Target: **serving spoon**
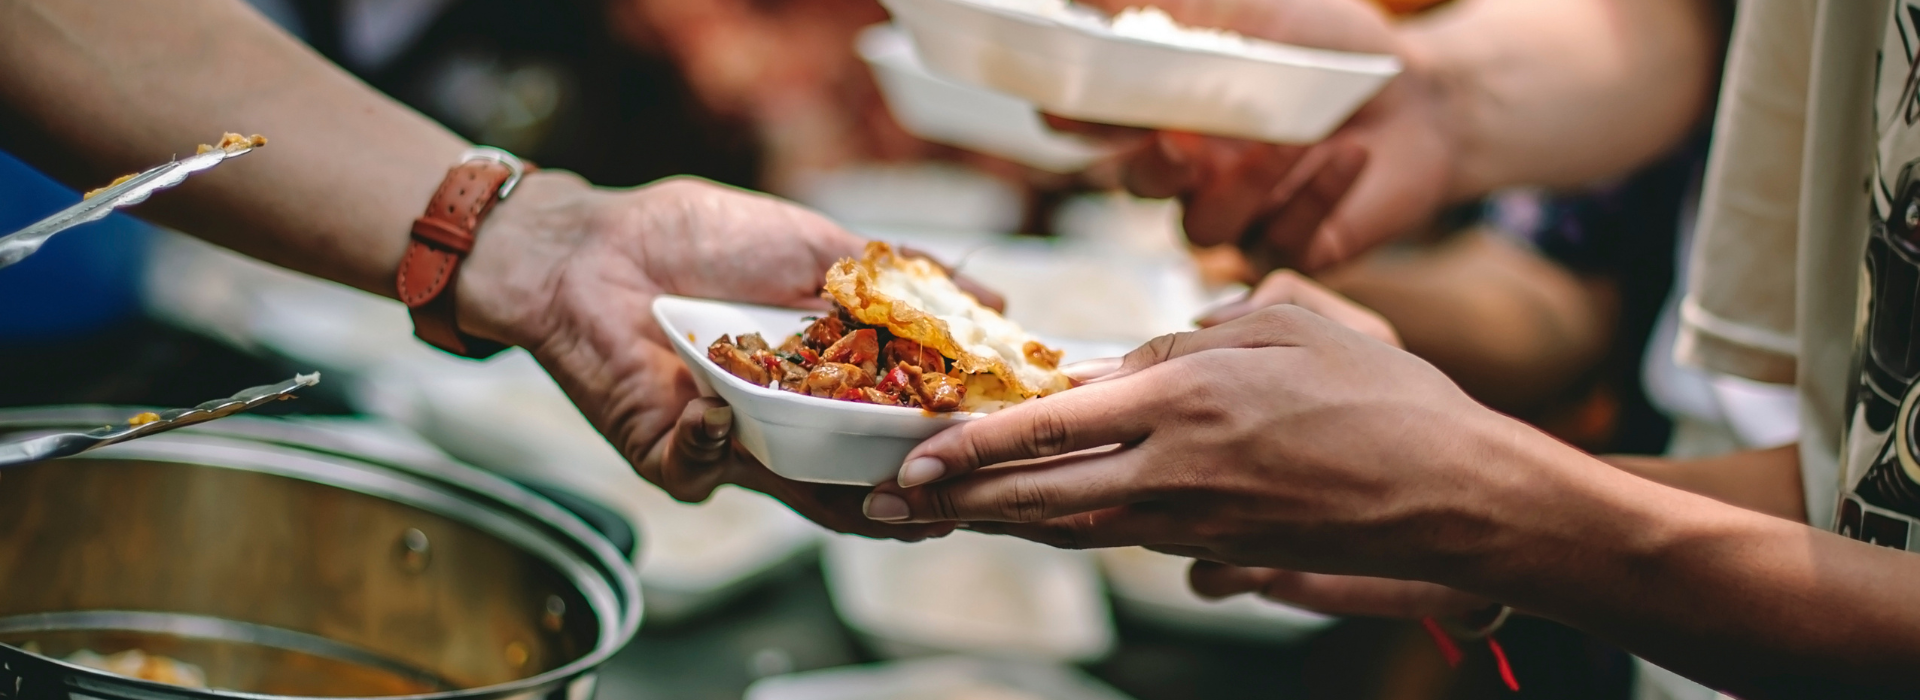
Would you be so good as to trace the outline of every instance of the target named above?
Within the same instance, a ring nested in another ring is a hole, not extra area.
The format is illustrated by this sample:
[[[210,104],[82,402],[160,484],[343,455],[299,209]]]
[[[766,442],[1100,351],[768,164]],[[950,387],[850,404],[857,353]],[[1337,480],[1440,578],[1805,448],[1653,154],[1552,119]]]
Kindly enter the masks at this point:
[[[75,455],[94,449],[244,412],[272,402],[295,398],[295,392],[318,383],[319,373],[297,375],[288,381],[245,389],[227,398],[205,402],[194,407],[139,413],[119,425],[107,425],[90,431],[37,434],[30,437],[0,441],[0,469],[46,460]]]

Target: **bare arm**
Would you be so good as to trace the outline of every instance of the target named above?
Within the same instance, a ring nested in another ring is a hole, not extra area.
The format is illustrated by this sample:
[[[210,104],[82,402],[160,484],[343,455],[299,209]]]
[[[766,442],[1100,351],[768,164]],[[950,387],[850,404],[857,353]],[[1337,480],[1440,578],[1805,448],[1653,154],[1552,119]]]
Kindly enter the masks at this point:
[[[75,188],[85,190],[183,153],[227,130],[268,135],[269,148],[226,165],[142,206],[138,213],[255,257],[388,296],[410,225],[466,141],[361,84],[238,1],[190,0],[163,3],[80,0],[0,0],[0,116],[5,147]]]
[[[1142,196],[1178,196],[1188,205],[1185,232],[1200,245],[1237,244],[1250,251],[1262,274],[1279,265],[1315,273],[1428,223],[1443,206],[1513,184],[1570,186],[1625,174],[1670,149],[1704,116],[1713,96],[1725,38],[1718,4],[1710,0],[1459,0],[1427,16],[1396,25],[1361,0],[1153,0],[1178,20],[1301,45],[1401,55],[1407,70],[1325,141],[1312,147],[1260,145],[1163,133],[1138,142],[1122,157],[1122,182]],[[1115,10],[1134,0],[1090,0]]]
[[[1481,231],[1469,231],[1439,244],[1414,251],[1388,251],[1330,271],[1319,278],[1327,287],[1384,316],[1399,332],[1407,349],[1443,370],[1468,393],[1496,409],[1525,417],[1561,395],[1605,355],[1612,337],[1618,299],[1611,283],[1583,278],[1509,242]]]
[[[1726,503],[1797,522],[1806,522],[1806,513],[1797,446],[1790,444],[1769,449],[1745,451],[1694,460],[1675,460],[1619,455],[1604,456],[1603,460],[1625,471],[1662,484],[1719,500]]]
[[[382,295],[394,295],[393,280],[412,225],[466,143],[450,132],[370,89],[280,31],[239,0],[0,0],[0,144],[77,188],[86,189],[184,152],[229,130],[266,134],[272,144],[142,204],[136,213],[256,257]],[[737,483],[772,494],[827,527],[877,536],[920,537],[943,528],[876,526],[856,514],[860,490],[786,481],[730,450],[685,450],[698,441],[731,439],[727,420],[704,421],[696,390],[648,310],[654,296],[670,293],[792,307],[814,304],[827,266],[859,251],[862,242],[818,215],[775,199],[689,179],[672,179],[630,190],[596,189],[568,172],[548,171],[530,176],[486,220],[458,277],[458,323],[465,332],[525,347],[640,474],[683,500],[702,500],[720,483]]]
[[[1637,477],[1474,403],[1428,364],[1300,308],[1278,305],[1199,332],[1163,337],[1129,355],[1119,371],[1066,393],[1013,407],[934,436],[908,454],[915,485],[882,484],[867,503],[870,516],[893,522],[964,521],[978,531],[998,531],[1077,548],[1141,545],[1211,561],[1318,573],[1435,582],[1594,632],[1666,667],[1745,697],[1863,697],[1851,688],[1920,689],[1920,598],[1912,594],[1920,556],[1866,544]]]
[[[1573,0],[1548,4],[1524,0],[1465,0],[1401,25],[1411,63],[1435,82],[1443,98],[1442,115],[1460,156],[1450,184],[1453,198],[1474,197],[1500,187],[1519,184],[1570,186],[1624,173],[1671,149],[1703,115],[1713,99],[1724,41],[1720,6],[1703,0]]]
[[[1868,544],[1656,484],[1599,465],[1567,448],[1542,444],[1513,467],[1544,477],[1499,499],[1502,509],[1552,502],[1552,511],[1519,516],[1513,524],[1528,533],[1482,552],[1472,570],[1441,577],[1443,581],[1597,633],[1665,667],[1745,697],[1879,697],[1871,694],[1848,695],[1848,688],[1916,688],[1910,669],[1920,654],[1920,602],[1911,595],[1911,581],[1920,580],[1920,556]]]

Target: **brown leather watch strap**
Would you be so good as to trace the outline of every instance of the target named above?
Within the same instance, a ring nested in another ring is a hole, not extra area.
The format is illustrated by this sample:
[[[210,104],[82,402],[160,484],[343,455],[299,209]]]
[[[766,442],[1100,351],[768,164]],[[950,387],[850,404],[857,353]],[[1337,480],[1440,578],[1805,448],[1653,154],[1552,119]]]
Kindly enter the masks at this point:
[[[450,353],[476,359],[489,357],[507,346],[460,332],[456,318],[456,294],[459,268],[464,257],[472,250],[477,229],[495,204],[504,197],[503,186],[509,189],[519,174],[512,165],[498,158],[469,158],[450,170],[423,215],[413,223],[411,240],[400,264],[396,281],[399,299],[408,306],[418,338]]]

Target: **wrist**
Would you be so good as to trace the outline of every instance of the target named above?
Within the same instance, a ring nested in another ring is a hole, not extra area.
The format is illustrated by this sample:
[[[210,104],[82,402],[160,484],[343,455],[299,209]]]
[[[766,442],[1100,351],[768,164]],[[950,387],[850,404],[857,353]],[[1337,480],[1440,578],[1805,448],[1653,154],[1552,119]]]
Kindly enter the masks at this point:
[[[1701,543],[1724,535],[1721,504],[1649,481],[1568,446],[1514,421],[1514,428],[1530,434],[1514,458],[1488,461],[1505,474],[1489,501],[1489,509],[1499,514],[1470,556],[1459,560],[1437,581],[1552,618],[1571,619],[1608,607],[1608,600],[1633,599],[1653,592],[1630,590],[1637,586],[1661,586],[1661,575]],[[1618,583],[1602,590],[1591,583],[1604,580]]]
[[[539,171],[526,176],[507,199],[499,203],[477,230],[473,250],[460,271],[457,317],[462,332],[511,345],[526,345],[546,335],[547,311],[561,266],[587,237],[594,202],[606,195],[576,175],[563,171]]]

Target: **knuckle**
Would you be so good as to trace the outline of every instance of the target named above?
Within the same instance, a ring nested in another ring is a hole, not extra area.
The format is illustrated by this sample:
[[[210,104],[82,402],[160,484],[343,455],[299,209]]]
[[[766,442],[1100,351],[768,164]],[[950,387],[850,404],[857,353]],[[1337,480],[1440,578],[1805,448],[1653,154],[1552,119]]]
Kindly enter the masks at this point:
[[[1017,522],[1034,522],[1045,518],[1051,499],[1044,486],[1029,476],[1021,475],[1011,479],[1005,494],[1000,497],[999,510]]]
[[[959,511],[957,503],[951,490],[946,488],[932,487],[927,489],[928,495],[927,499],[934,520],[960,520]]]
[[[1297,297],[1298,291],[1306,281],[1296,270],[1284,269],[1269,274],[1259,286],[1259,292],[1263,302],[1270,305],[1286,303]]]
[[[1122,363],[1131,368],[1137,369],[1162,363],[1174,356],[1174,350],[1184,333],[1173,333],[1155,337],[1126,356]]]
[[[1072,430],[1067,416],[1057,409],[1049,409],[1037,411],[1025,437],[1026,443],[1024,452],[1037,457],[1050,457],[1065,453],[1072,443]]]

